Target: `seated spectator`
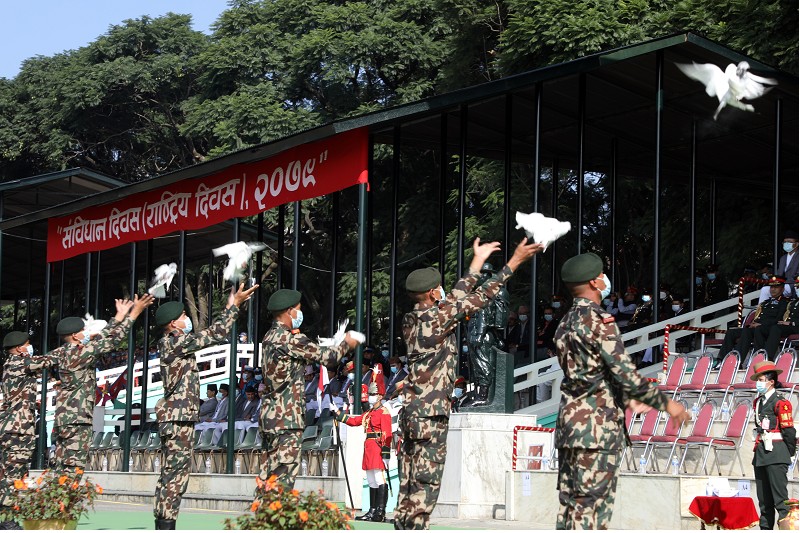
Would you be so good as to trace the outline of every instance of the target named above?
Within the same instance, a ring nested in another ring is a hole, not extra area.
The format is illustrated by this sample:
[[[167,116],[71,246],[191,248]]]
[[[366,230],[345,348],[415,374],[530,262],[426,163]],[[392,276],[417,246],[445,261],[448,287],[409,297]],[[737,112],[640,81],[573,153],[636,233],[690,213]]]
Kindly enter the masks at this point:
[[[238,343],[243,344],[247,344],[248,342],[248,336],[247,332],[241,332],[239,335]]]
[[[340,411],[347,411],[344,405],[349,405],[347,397],[347,392],[353,380],[352,373],[348,368],[352,369],[352,362],[340,364],[335,375],[331,380],[329,384],[328,389],[334,403]]]
[[[257,393],[257,387],[248,386],[244,391],[245,400],[242,404],[241,409],[237,409],[235,421],[235,429],[240,430],[245,430],[258,424],[259,412],[258,407],[260,402]]]
[[[217,397],[218,390],[216,384],[209,384],[206,391],[207,397],[205,400],[201,400],[198,416],[198,420],[203,420],[212,418],[217,406]]]
[[[673,295],[670,309],[671,317],[672,318],[678,317],[686,312],[686,301],[678,295]],[[676,351],[680,353],[688,353],[692,350],[693,335],[687,335],[676,340],[675,345]]]
[[[385,358],[368,345],[363,352],[363,362],[367,364],[372,368],[378,367],[379,372],[386,376],[388,369],[388,365]],[[386,383],[384,383],[383,385],[384,391]],[[387,354],[388,352],[388,346],[387,348]],[[378,385],[380,391],[380,385]]]
[[[616,321],[619,328],[621,329],[628,325],[634,314],[637,308],[636,300],[638,292],[635,287],[629,287],[624,294],[622,300],[618,302],[618,311],[616,317]]]
[[[215,429],[219,426],[227,426],[229,384],[225,383],[219,386],[219,391],[222,397],[218,399],[217,406],[212,416],[205,419],[201,419],[195,426],[195,430]]]
[[[453,394],[451,398],[451,408],[454,412],[458,412],[458,408],[460,403],[465,396],[467,384],[467,382],[464,376],[459,375],[455,380],[454,385]]]
[[[536,345],[536,350],[534,358],[534,362],[542,361],[552,356],[556,351],[556,347],[554,341],[554,334],[558,326],[558,321],[555,316],[554,309],[550,306],[543,308],[543,313],[537,330]]]
[[[756,329],[754,345],[763,345],[769,358],[774,361],[778,354],[778,346],[781,340],[789,335],[798,334],[798,298],[794,298],[787,303],[787,308],[784,314],[775,325],[771,326],[765,336],[765,331],[761,328]],[[794,284],[795,294],[798,294],[798,280],[795,279]]]
[[[798,233],[794,230],[790,230],[784,233],[784,237],[782,245],[784,253],[779,259],[777,268],[775,270],[775,275],[787,280],[791,280],[798,277],[798,256],[797,252],[798,246]],[[785,286],[783,295],[787,297],[796,297],[797,294],[792,283],[788,282]]]
[[[667,320],[673,316],[670,308],[673,297],[671,291],[670,284],[661,282],[659,292],[659,317],[658,321],[662,321]]]
[[[318,380],[314,371],[314,366],[309,364],[310,365],[306,365],[304,376],[305,384],[305,393],[304,391],[306,405],[305,422],[306,426],[312,425],[316,422],[318,404],[317,397]]]
[[[391,375],[384,395],[385,398],[391,398],[395,391],[397,384],[401,382],[407,375],[407,371],[405,370],[404,366],[398,357],[392,357],[389,361]]]
[[[746,328],[728,328],[713,368],[718,368],[724,356],[734,348],[734,343],[741,358],[748,353],[756,331],[761,330],[760,341],[753,346],[756,350],[764,348],[764,341],[769,337],[769,329],[784,318],[789,300],[782,295],[784,283],[783,279],[773,276],[768,283],[771,293],[771,298],[758,305],[753,321]]]
[[[649,291],[645,291],[641,297],[641,303],[636,308],[625,329],[625,331],[629,331],[643,327],[652,323],[653,307],[652,297]]]
[[[606,312],[615,316],[619,313],[618,303],[619,295],[615,292],[611,292],[607,298],[602,301],[602,306]]]
[[[248,386],[256,388],[258,384],[255,378],[255,373],[253,367],[248,365],[243,368],[242,373],[239,384],[240,389],[243,390]]]

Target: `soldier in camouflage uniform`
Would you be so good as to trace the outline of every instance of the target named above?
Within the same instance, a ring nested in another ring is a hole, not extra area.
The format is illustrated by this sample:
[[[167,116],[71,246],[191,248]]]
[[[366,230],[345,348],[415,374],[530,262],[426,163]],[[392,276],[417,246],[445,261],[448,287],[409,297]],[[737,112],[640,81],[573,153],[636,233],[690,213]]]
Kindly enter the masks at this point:
[[[588,253],[573,257],[564,263],[560,276],[574,297],[573,305],[562,319],[555,334],[558,361],[564,373],[555,440],[558,451],[559,473],[558,483],[560,507],[556,529],[607,529],[612,515],[618,469],[618,459],[625,440],[624,425],[626,405],[636,412],[644,412],[652,408],[667,411],[676,425],[689,419],[689,415],[680,404],[667,398],[658,388],[637,373],[635,365],[625,350],[614,316],[606,312],[599,304],[612,289],[609,280],[603,273],[603,261],[595,254]]]
[[[117,314],[93,339],[84,329],[86,323],[79,317],[64,318],[58,324],[56,330],[65,342],[58,356],[59,376],[61,385],[57,395],[54,423],[55,445],[55,470],[84,469],[88,456],[92,433],[92,423],[95,398],[97,361],[104,354],[117,348],[127,337],[130,327],[142,311],[154,301],[152,296],[146,295],[141,298],[135,296],[134,300],[116,299]]]
[[[240,306],[248,300],[258,285],[245,290],[242,283],[237,292],[231,291],[226,308],[221,315],[209,328],[192,334],[192,322],[186,315],[183,302],[168,302],[161,305],[156,313],[156,326],[163,328],[164,336],[158,341],[164,397],[156,403],[155,409],[159,430],[163,460],[154,500],[155,530],[174,530],[183,494],[187,488],[193,451],[193,438],[194,426],[197,421],[200,401],[199,374],[194,352],[207,347],[228,342],[228,335],[239,313]]]
[[[3,347],[8,356],[3,368],[3,379],[0,383],[0,392],[2,396],[0,407],[0,509],[7,504],[6,500],[14,480],[21,479],[28,474],[28,468],[35,446],[35,398],[37,383],[37,378],[43,369],[53,366],[54,358],[49,356],[34,356],[28,333],[12,331],[3,338]],[[0,529],[22,529],[14,522],[2,522]]]
[[[301,437],[304,427],[305,399],[304,372],[306,363],[316,363],[328,366],[335,366],[347,352],[356,347],[364,336],[349,331],[340,345],[329,347],[320,347],[299,331],[303,318],[300,301],[301,292],[281,288],[270,297],[267,307],[274,319],[272,327],[265,335],[262,342],[263,372],[266,391],[261,407],[259,428],[262,435],[263,449],[260,478],[265,481],[273,474],[289,488],[293,487],[300,466]]]
[[[497,295],[515,270],[543,248],[539,244],[527,244],[525,239],[518,245],[508,264],[482,285],[477,287],[480,269],[489,256],[501,247],[497,242],[481,244],[477,238],[473,246],[474,255],[467,275],[458,281],[449,295],[442,289],[440,272],[433,268],[420,269],[411,273],[406,280],[406,288],[415,304],[414,309],[404,317],[402,328],[407,347],[408,373],[403,391],[405,395],[404,409],[400,423],[403,434],[400,468],[404,474],[400,486],[399,502],[395,512],[394,525],[396,529],[428,529],[430,516],[438,498],[446,451],[446,441],[457,360],[455,332],[460,318],[475,313]]]

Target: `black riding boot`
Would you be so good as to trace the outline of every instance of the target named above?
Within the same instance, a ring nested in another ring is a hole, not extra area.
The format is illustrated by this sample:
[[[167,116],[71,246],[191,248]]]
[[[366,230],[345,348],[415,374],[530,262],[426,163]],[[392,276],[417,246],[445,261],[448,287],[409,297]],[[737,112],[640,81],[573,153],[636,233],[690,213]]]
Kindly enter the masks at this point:
[[[377,494],[377,489],[370,487],[370,503],[369,510],[363,515],[359,517],[356,517],[356,520],[363,521],[372,521],[374,514],[376,510],[375,507],[378,501]]]
[[[175,530],[176,521],[168,519],[155,519],[155,530]]]
[[[377,500],[374,513],[372,517],[372,522],[385,522],[386,507],[388,500],[388,484],[383,484],[376,489],[377,493]]]

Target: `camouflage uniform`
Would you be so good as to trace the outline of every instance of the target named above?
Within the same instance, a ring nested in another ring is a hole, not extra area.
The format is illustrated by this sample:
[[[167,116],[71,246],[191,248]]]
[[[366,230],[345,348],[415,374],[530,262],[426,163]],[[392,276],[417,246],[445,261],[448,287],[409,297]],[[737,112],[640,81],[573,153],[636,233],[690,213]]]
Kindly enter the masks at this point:
[[[223,311],[220,317],[208,328],[193,334],[185,334],[177,330],[159,339],[160,365],[161,375],[165,396],[158,401],[155,408],[161,442],[162,468],[155,492],[154,515],[157,520],[177,520],[182,496],[187,488],[193,451],[194,425],[198,419],[200,397],[199,374],[194,352],[207,347],[228,342],[227,337],[239,313],[238,307],[232,306]]]
[[[636,367],[626,352],[614,317],[589,299],[576,298],[571,308],[561,321],[554,337],[559,363],[564,373],[555,442],[559,455],[559,477],[558,481],[560,509],[556,529],[607,529],[612,515],[618,471],[619,454],[625,442],[624,404],[632,398],[661,410],[666,410],[668,401],[666,396],[636,372]]]
[[[4,505],[14,480],[23,478],[28,473],[28,469],[35,447],[35,399],[38,376],[43,369],[54,365],[55,359],[51,356],[30,356],[10,355],[3,368],[3,380],[0,385],[3,400],[0,406],[0,507]]]
[[[404,474],[401,480],[398,505],[394,514],[395,529],[427,529],[439,493],[446,452],[446,441],[453,388],[456,375],[457,356],[455,332],[460,317],[473,314],[484,306],[499,293],[513,272],[506,266],[477,289],[478,273],[471,272],[457,282],[452,291],[438,307],[426,307],[418,303],[403,319],[403,333],[407,348],[408,368],[407,385],[403,389],[405,404],[400,422],[403,434],[400,468]]]
[[[265,335],[262,343],[263,373],[266,389],[260,412],[260,430],[263,442],[263,450],[260,477],[264,481],[274,474],[288,487],[293,487],[299,468],[302,431],[305,425],[304,420],[305,407],[304,382],[305,365],[312,362],[328,366],[335,365],[350,348],[345,341],[336,347],[320,347],[296,329],[290,329],[276,320],[272,327]]]
[[[59,470],[80,468],[85,469],[92,433],[93,410],[95,406],[96,372],[97,361],[101,355],[116,348],[127,336],[134,319],[126,316],[120,323],[113,317],[102,331],[85,345],[79,344],[64,344],[59,354],[59,374],[61,385],[58,394],[54,422],[55,446],[55,469]]]

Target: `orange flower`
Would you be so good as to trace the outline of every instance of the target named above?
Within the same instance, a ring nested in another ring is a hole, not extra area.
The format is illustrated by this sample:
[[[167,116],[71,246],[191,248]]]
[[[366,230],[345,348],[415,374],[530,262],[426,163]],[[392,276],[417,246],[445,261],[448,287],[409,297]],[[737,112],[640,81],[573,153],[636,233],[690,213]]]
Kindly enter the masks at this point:
[[[269,478],[266,482],[267,488],[270,489],[274,489],[277,484],[277,475],[273,474]]]
[[[78,467],[75,471],[77,475],[82,475],[84,472],[84,470]]]
[[[270,510],[275,511],[280,510],[282,507],[282,503],[281,505],[280,501],[273,501],[269,506]]]
[[[73,482],[71,486],[71,489],[77,489],[79,485],[78,482]]]
[[[256,479],[256,483],[258,488],[261,488],[265,483],[261,478],[257,476]]]
[[[15,511],[19,511],[20,510],[20,506],[18,505],[14,505],[13,508]]]
[[[296,497],[299,496],[299,491],[297,489],[293,489],[291,492],[292,495]]]
[[[68,476],[64,475],[63,475],[59,477],[58,482],[59,485],[64,485],[68,478]]]
[[[99,484],[97,485],[96,486],[96,490],[98,494],[103,494],[103,489]]]
[[[260,506],[261,505],[261,501],[259,500],[255,500],[251,505],[251,512],[255,512]]]
[[[298,514],[299,517],[302,522],[307,522],[309,517],[308,513],[305,511],[300,511]]]
[[[334,510],[338,510],[338,506],[334,503],[330,501],[326,501],[325,504],[329,509]]]
[[[65,511],[65,506],[63,502],[64,501],[60,502],[59,503],[59,509],[61,513],[64,513]]]
[[[14,488],[17,490],[24,490],[28,487],[27,486],[24,480],[14,480]]]

